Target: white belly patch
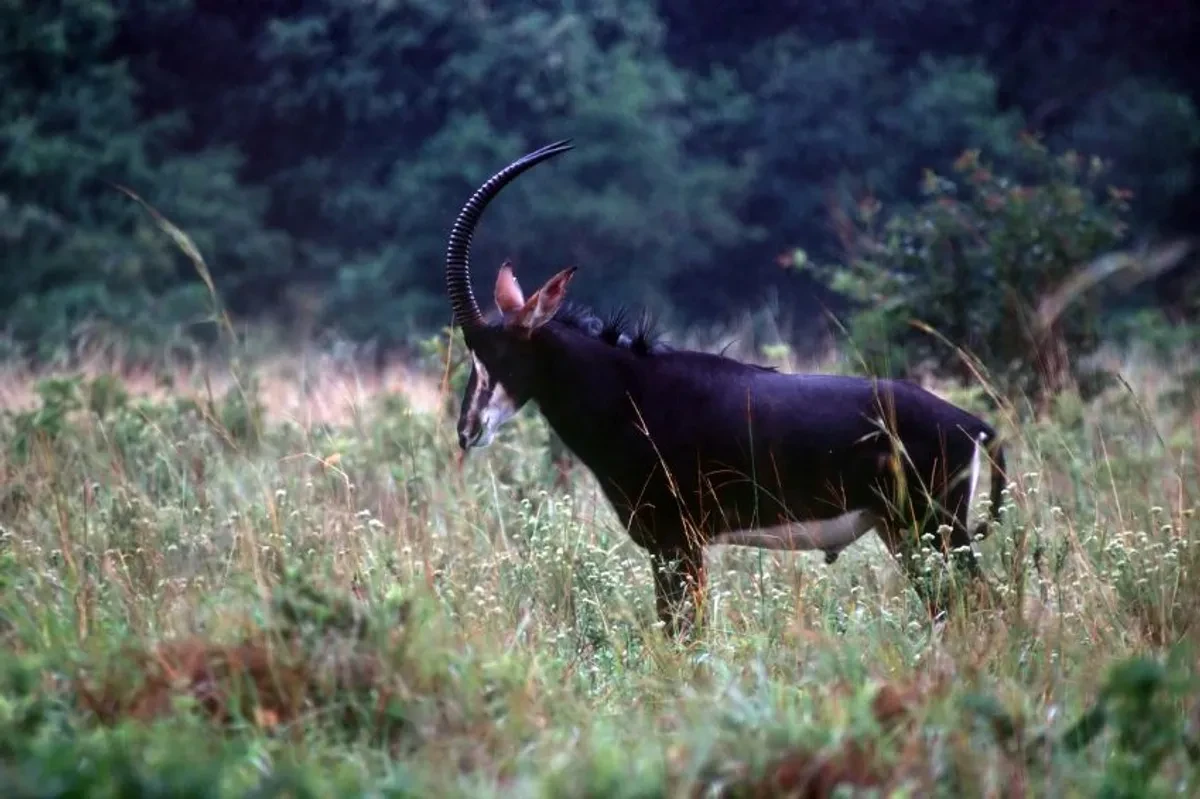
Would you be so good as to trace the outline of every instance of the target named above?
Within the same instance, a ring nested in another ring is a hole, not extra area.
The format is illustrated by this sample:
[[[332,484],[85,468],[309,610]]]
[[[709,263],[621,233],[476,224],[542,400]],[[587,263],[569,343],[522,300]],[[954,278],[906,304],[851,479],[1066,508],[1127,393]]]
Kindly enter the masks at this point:
[[[855,511],[826,520],[791,523],[754,530],[741,530],[717,534],[708,541],[708,545],[731,545],[756,547],[770,550],[793,551],[838,551],[853,543],[878,525],[879,521],[874,515],[866,511]]]

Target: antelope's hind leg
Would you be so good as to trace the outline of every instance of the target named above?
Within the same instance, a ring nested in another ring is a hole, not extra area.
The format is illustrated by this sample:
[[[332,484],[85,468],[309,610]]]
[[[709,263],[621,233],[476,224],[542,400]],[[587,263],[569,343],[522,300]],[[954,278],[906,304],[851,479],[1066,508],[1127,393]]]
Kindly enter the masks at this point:
[[[937,498],[928,498],[922,493],[910,496],[906,511],[902,513],[895,509],[889,514],[887,522],[879,531],[883,541],[925,604],[930,615],[935,618],[948,611],[952,603],[954,581],[948,581],[936,570],[925,570],[926,547],[931,547],[954,567],[954,571],[967,577],[972,582],[986,580],[974,551],[967,522],[972,489],[965,479],[952,485]]]
[[[936,534],[946,524],[951,528],[946,541],[951,561],[960,573],[968,578],[968,587],[974,590],[974,598],[984,598],[987,602],[998,603],[1000,599],[999,591],[988,579],[980,564],[978,556],[974,549],[969,516],[977,487],[967,480],[962,480],[948,490],[944,509],[934,516],[939,520],[932,531]]]
[[[698,547],[651,550],[650,556],[654,582],[657,616],[664,624],[667,634],[673,639],[688,638],[694,633],[697,613],[703,604],[706,576],[703,550]]]
[[[933,514],[936,520],[935,535],[946,526],[951,527],[947,537],[943,538],[943,546],[956,564],[972,577],[980,576],[982,572],[974,549],[969,526],[969,516],[972,487],[967,480],[962,480],[948,490],[945,497],[944,505]]]

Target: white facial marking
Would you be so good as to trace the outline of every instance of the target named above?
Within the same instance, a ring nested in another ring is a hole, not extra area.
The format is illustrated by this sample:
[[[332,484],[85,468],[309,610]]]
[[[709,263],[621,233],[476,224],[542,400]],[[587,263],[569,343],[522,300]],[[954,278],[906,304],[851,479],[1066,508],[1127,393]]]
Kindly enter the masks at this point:
[[[460,445],[464,448],[484,448],[491,444],[499,428],[516,414],[516,406],[501,384],[491,380],[482,362],[472,353],[474,372],[474,384],[460,415],[459,424]]]

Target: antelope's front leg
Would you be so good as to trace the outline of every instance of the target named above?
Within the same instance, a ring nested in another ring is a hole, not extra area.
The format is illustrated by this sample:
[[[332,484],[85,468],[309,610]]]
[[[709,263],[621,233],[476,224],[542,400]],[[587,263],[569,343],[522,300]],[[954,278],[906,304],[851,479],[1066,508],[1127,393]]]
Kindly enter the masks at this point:
[[[697,612],[703,604],[706,576],[703,549],[671,549],[651,551],[651,566],[654,577],[657,613],[669,636],[675,639],[690,638],[694,630]]]

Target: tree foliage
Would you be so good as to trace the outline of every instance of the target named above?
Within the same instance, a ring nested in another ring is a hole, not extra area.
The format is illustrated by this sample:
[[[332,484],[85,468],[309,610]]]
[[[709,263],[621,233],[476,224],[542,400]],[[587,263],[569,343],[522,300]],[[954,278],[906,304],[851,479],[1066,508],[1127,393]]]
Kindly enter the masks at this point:
[[[651,296],[672,276],[708,262],[713,247],[735,243],[744,232],[733,213],[749,174],[719,158],[690,158],[687,149],[692,80],[662,57],[662,26],[651,6],[623,0],[595,4],[530,3],[463,9],[430,0],[357,4],[330,0],[304,3],[288,14],[257,16],[239,41],[218,34],[247,15],[240,4],[212,3],[199,10],[201,28],[240,53],[247,78],[234,78],[220,95],[199,95],[199,109],[222,119],[212,136],[220,145],[251,145],[248,171],[272,196],[269,217],[287,231],[301,261],[298,277],[326,288],[323,318],[353,336],[402,337],[445,320],[440,266],[446,234],[458,207],[479,182],[504,163],[550,140],[574,136],[582,145],[576,153],[509,189],[485,221],[476,246],[481,272],[510,256],[523,268],[548,271],[569,261],[584,267],[574,288],[585,295],[604,289],[630,297]],[[178,87],[158,70],[147,78],[169,95]]]
[[[795,246],[828,258],[841,246],[835,220],[867,192],[895,210],[917,202],[923,170],[946,171],[959,152],[974,147],[1005,169],[1023,129],[1045,133],[1049,145],[1103,155],[1135,197],[1128,221],[1147,233],[1179,225],[1198,190],[1200,77],[1184,54],[1191,17],[1129,29],[1134,5],[1116,1],[1107,16],[1067,14],[1054,3],[1026,4],[1019,12],[974,0],[913,0],[865,11],[834,3],[749,4],[756,15],[734,25],[727,9],[662,2],[547,0],[456,5],[424,0],[105,0],[51,4],[0,0],[0,312],[0,327],[19,340],[53,347],[80,335],[82,323],[107,322],[157,343],[163,332],[204,317],[206,298],[192,268],[119,185],[137,193],[197,241],[226,303],[238,314],[331,326],[348,335],[395,343],[440,327],[447,320],[440,268],[447,229],[467,193],[501,164],[550,140],[574,136],[578,149],[511,187],[481,225],[476,250],[480,282],[507,256],[531,284],[569,263],[582,267],[572,291],[586,301],[643,303],[690,321],[733,314],[775,292],[802,317],[816,317],[815,284],[775,268],[777,254]]]
[[[1165,89],[1157,82],[1127,77],[1105,91],[1096,93],[1082,109],[1077,119],[1054,139],[1055,144],[1094,154],[1111,162],[1113,179],[1129,189],[1135,201],[1134,209],[1141,224],[1151,226],[1164,222],[1174,201],[1185,194],[1196,179],[1195,166],[1187,156],[1200,150],[1200,116],[1195,105],[1188,98]]]
[[[185,264],[142,207],[119,189],[127,186],[178,220],[216,261],[231,263],[277,258],[278,239],[265,231],[255,218],[262,208],[261,193],[239,183],[240,155],[234,149],[211,149],[183,157],[171,145],[185,119],[168,114],[147,118],[139,114],[133,102],[137,89],[126,64],[108,51],[121,20],[111,4],[76,0],[52,5],[19,0],[0,2],[0,152],[0,317],[12,336],[61,344],[84,322],[111,323],[150,339],[164,327],[191,322],[203,317],[205,300],[196,282],[186,280]]]

